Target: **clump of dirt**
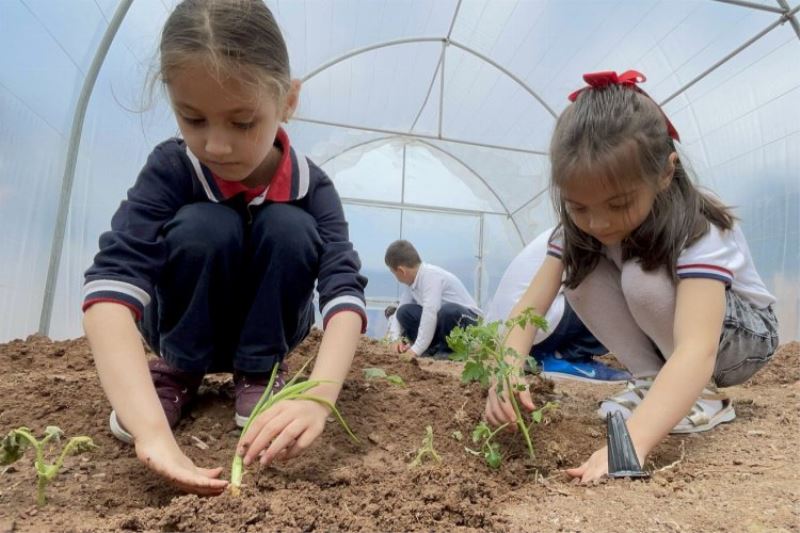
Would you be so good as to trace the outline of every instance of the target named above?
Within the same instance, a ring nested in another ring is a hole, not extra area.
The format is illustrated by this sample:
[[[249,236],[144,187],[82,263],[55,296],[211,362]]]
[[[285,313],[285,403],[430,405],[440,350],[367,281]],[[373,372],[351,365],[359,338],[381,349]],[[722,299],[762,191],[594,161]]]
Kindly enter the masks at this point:
[[[506,455],[502,469],[494,471],[464,449],[484,409],[485,393],[476,385],[463,386],[456,363],[399,358],[378,342],[363,339],[337,405],[361,441],[354,444],[334,422],[306,453],[292,461],[246,472],[242,496],[207,498],[181,494],[141,465],[130,447],[115,440],[107,429],[109,406],[102,392],[85,338],[56,343],[39,336],[0,345],[1,433],[25,424],[39,434],[48,425],[59,425],[68,435],[89,434],[100,447],[88,456],[69,458],[61,477],[50,486],[48,506],[35,507],[35,481],[30,458],[0,470],[0,531],[62,530],[67,531],[378,531],[565,531],[790,530],[798,525],[798,476],[794,464],[800,392],[800,342],[785,344],[772,361],[749,385],[727,389],[736,402],[738,419],[707,434],[667,438],[651,455],[646,467],[657,472],[648,482],[615,481],[591,487],[577,486],[562,471],[585,460],[605,443],[605,424],[594,415],[596,402],[619,388],[535,379],[532,389],[537,404],[555,400],[560,406],[532,431],[537,457],[531,463],[519,434],[505,433],[498,438]],[[228,375],[208,376],[194,409],[176,429],[177,440],[200,466],[229,466],[239,433],[233,420],[233,389]],[[443,460],[408,468],[429,424],[434,429],[434,445]],[[289,358],[294,370],[317,350],[322,334],[316,331]],[[363,377],[364,367],[380,367],[403,378],[405,387]]]

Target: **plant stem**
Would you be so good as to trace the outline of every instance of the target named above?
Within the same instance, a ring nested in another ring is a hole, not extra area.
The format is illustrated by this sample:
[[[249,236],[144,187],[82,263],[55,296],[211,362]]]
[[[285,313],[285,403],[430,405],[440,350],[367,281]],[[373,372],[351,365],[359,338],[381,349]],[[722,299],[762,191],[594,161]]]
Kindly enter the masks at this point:
[[[41,475],[37,475],[37,505],[41,507],[46,504],[45,490],[49,480],[45,477]]]
[[[243,476],[243,459],[239,454],[234,454],[234,458],[232,463],[231,472],[231,482],[230,480],[231,491],[233,495],[238,496],[239,494],[241,483]]]
[[[528,430],[519,408],[516,398],[516,390],[511,388],[511,383],[510,378],[508,375],[503,378],[505,382],[505,386],[507,387],[508,394],[515,412],[517,425],[523,433],[529,452],[530,459],[534,459],[535,454]]]

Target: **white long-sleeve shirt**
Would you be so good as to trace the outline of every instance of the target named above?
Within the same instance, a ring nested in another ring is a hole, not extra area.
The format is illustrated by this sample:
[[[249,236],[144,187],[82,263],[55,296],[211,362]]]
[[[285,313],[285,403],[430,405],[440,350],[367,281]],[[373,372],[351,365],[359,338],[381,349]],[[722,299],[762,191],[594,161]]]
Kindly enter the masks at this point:
[[[437,266],[426,263],[422,263],[412,284],[404,288],[399,301],[400,305],[411,303],[419,304],[423,308],[416,341],[411,348],[415,354],[419,355],[424,353],[430,345],[436,330],[437,315],[443,303],[452,303],[466,307],[478,315],[483,315],[476,303],[463,284],[455,275]]]
[[[548,242],[554,228],[550,227],[532,241],[515,257],[502,276],[486,314],[486,320],[490,322],[507,319],[513,308],[525,292],[547,256]],[[559,291],[553,303],[547,311],[545,317],[549,326],[547,330],[537,330],[534,345],[541,343],[552,333],[563,317],[565,298],[563,292]]]

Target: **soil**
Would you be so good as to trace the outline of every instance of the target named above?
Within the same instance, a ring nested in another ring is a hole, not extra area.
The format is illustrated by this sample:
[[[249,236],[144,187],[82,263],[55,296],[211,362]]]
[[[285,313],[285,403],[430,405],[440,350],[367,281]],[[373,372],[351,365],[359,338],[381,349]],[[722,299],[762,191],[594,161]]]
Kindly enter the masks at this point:
[[[205,498],[179,493],[141,465],[130,447],[115,440],[106,427],[110,408],[101,390],[86,339],[56,342],[37,336],[0,345],[0,433],[26,424],[39,434],[49,425],[59,425],[67,435],[90,435],[100,447],[90,454],[68,458],[61,476],[49,487],[47,506],[36,508],[31,451],[20,462],[0,469],[0,531],[457,531],[618,532],[739,531],[752,533],[800,531],[800,477],[797,460],[800,411],[800,342],[784,344],[769,365],[748,384],[726,389],[736,405],[737,419],[703,435],[671,436],[658,446],[645,465],[654,475],[647,481],[615,480],[584,487],[569,480],[562,469],[578,465],[605,442],[605,424],[593,414],[597,401],[617,390],[617,386],[535,380],[536,401],[559,401],[560,407],[534,428],[535,461],[528,461],[522,441],[510,434],[499,437],[507,456],[500,471],[490,470],[481,459],[463,451],[484,407],[484,393],[475,385],[461,386],[456,362],[400,359],[377,341],[363,339],[338,405],[361,442],[355,445],[335,423],[329,423],[325,432],[306,453],[290,462],[246,473],[242,495]],[[176,430],[177,439],[197,464],[228,467],[238,435],[233,419],[233,389],[228,375],[208,376],[197,405]],[[434,445],[443,460],[408,468],[429,424],[434,430]],[[403,378],[407,387],[363,378],[364,367],[380,367]],[[295,367],[316,351],[321,336],[316,331],[289,359]]]

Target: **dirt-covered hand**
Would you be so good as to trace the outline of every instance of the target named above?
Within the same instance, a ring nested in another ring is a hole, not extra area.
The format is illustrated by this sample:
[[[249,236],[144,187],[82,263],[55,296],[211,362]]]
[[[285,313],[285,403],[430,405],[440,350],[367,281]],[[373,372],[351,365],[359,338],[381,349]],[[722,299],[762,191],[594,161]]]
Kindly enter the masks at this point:
[[[288,459],[296,456],[303,452],[324,430],[326,420],[330,413],[327,406],[311,400],[288,400],[279,402],[256,417],[241,440],[236,453],[243,456],[244,464],[248,465],[259,456],[262,465],[267,465],[277,458]]]
[[[607,447],[604,447],[593,453],[591,457],[579,467],[566,470],[567,474],[576,478],[580,478],[581,483],[588,483],[599,480],[608,475],[608,454]]]
[[[399,354],[405,353],[405,352],[409,350],[410,346],[410,345],[402,342],[398,342],[393,344],[393,351]]]
[[[502,393],[498,395],[496,383],[492,383],[488,392],[485,413],[486,420],[492,425],[496,427],[507,423],[510,431],[517,431],[516,419],[516,415],[512,404],[509,398],[507,387],[503,387]],[[524,390],[516,392],[519,407],[530,412],[534,410],[535,408],[529,389],[525,386]],[[517,384],[521,384],[525,385],[524,379],[513,376],[510,379],[513,388]]]
[[[169,438],[144,440],[136,440],[135,447],[137,457],[150,469],[164,478],[173,485],[186,492],[208,496],[221,494],[226,488],[229,483],[225,480],[217,479],[223,471],[221,467],[208,469],[196,466],[191,459],[184,454],[170,434]]]

